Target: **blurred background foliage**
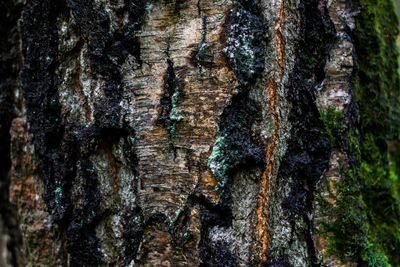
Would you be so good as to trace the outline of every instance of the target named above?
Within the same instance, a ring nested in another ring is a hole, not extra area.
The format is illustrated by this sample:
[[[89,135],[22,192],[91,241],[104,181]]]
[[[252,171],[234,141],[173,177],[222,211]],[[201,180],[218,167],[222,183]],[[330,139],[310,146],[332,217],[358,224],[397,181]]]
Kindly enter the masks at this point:
[[[362,226],[366,232],[366,242],[362,250],[362,260],[369,266],[400,266],[400,187],[399,183],[400,169],[400,110],[399,49],[400,45],[398,17],[400,13],[400,0],[361,0],[363,10],[357,18],[357,27],[355,34],[357,53],[357,64],[358,76],[355,82],[355,93],[359,107],[357,130],[360,136],[359,145],[354,153],[359,160],[358,174],[360,182],[360,193],[359,198],[362,204],[367,224]]]

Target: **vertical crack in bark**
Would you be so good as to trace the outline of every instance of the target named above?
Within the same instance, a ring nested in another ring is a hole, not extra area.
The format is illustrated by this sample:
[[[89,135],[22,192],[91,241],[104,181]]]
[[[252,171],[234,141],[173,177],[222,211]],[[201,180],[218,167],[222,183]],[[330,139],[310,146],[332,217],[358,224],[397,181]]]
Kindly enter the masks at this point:
[[[75,79],[76,79],[77,89],[78,92],[81,100],[85,116],[85,120],[87,124],[88,123],[91,121],[92,115],[92,110],[89,104],[89,100],[87,96],[85,95],[81,78],[81,69],[79,65],[78,65],[77,69],[77,73]]]
[[[167,63],[168,65],[167,70],[164,76],[164,92],[162,97],[160,101],[161,103],[161,109],[160,114],[159,121],[162,122],[168,133],[169,140],[171,141],[171,144],[173,144],[172,139],[175,133],[177,124],[179,122],[183,119],[182,118],[177,111],[177,106],[182,94],[179,84],[178,77],[175,72],[174,67],[173,59],[169,56],[169,52],[167,50]]]
[[[278,62],[278,68],[280,80],[282,80],[283,75],[284,71],[284,62],[285,52],[284,41],[282,33],[282,31],[284,16],[285,7],[284,6],[284,0],[282,0],[279,17],[276,23],[276,25],[274,33],[277,44]]]
[[[162,98],[160,100],[161,109],[158,121],[162,123],[168,134],[168,140],[170,148],[172,148],[174,154],[174,158],[178,157],[176,153],[177,153],[173,138],[175,134],[177,128],[177,124],[182,121],[182,117],[177,110],[178,104],[182,97],[182,91],[179,83],[178,76],[175,71],[173,59],[170,55],[170,50],[171,40],[172,36],[167,38],[167,48],[166,52],[167,62],[168,67],[164,75],[163,94]]]
[[[269,208],[275,213],[269,216],[270,238],[268,245],[268,266],[304,266],[308,263],[312,265],[317,262],[315,255],[314,246],[310,234],[313,230],[310,212],[313,208],[312,202],[315,185],[320,178],[328,163],[330,148],[325,136],[319,112],[315,104],[315,86],[319,85],[324,78],[324,64],[334,37],[334,32],[330,20],[325,11],[318,6],[318,1],[303,1],[299,6],[300,23],[299,34],[297,38],[295,63],[284,84],[286,97],[285,101],[291,105],[287,120],[290,125],[290,136],[287,140],[285,153],[281,159],[274,182],[269,182],[280,187],[274,189],[270,197],[274,199]]]
[[[265,211],[265,206],[269,191],[269,182],[273,174],[275,168],[274,155],[276,151],[276,145],[279,138],[279,133],[278,135],[279,127],[279,121],[277,113],[275,109],[276,103],[276,89],[277,85],[275,80],[271,80],[268,84],[266,88],[269,92],[269,106],[272,112],[274,123],[274,130],[271,142],[268,144],[266,158],[266,168],[262,176],[261,191],[259,197],[257,212],[258,223],[257,228],[262,247],[260,257],[263,261],[267,261],[268,242],[269,238],[268,227],[268,215]]]
[[[82,68],[79,61],[79,57],[81,57],[81,51],[85,42],[81,38],[74,49],[74,55],[76,58],[75,63],[76,61],[76,71],[73,76],[80,99],[82,101],[82,105],[84,112],[85,116],[85,120],[87,123],[91,121],[92,115],[92,110],[89,104],[89,100],[88,96],[85,95],[81,77],[82,73]]]
[[[274,124],[274,129],[272,139],[267,147],[266,160],[266,168],[262,176],[261,189],[259,196],[258,206],[256,211],[258,223],[257,228],[261,245],[260,258],[264,263],[267,259],[268,245],[269,238],[268,223],[268,215],[265,210],[265,207],[270,190],[269,183],[273,175],[276,166],[276,162],[274,157],[276,153],[278,140],[279,140],[279,118],[276,105],[277,95],[277,85],[276,76],[274,75],[273,79],[266,85],[266,91],[268,94],[268,105],[272,113]],[[282,33],[282,29],[284,17],[284,0],[282,0],[278,19],[275,25],[274,34],[276,41],[278,60],[278,68],[279,82],[282,82],[282,78],[284,73],[284,60],[285,52],[284,41]]]

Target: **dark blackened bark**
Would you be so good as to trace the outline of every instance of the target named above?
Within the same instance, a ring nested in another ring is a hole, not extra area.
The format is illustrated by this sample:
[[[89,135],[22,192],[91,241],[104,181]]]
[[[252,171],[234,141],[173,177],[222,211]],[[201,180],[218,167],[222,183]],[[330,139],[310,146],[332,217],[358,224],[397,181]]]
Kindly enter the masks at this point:
[[[10,178],[9,173],[11,165],[10,154],[10,130],[12,119],[17,115],[17,111],[14,105],[14,95],[16,92],[20,93],[18,75],[21,67],[20,42],[19,31],[17,25],[18,20],[21,14],[22,3],[17,3],[14,1],[2,1],[0,4],[0,34],[3,38],[0,38],[0,141],[0,213],[1,249],[0,265],[10,264],[15,265],[22,264],[22,256],[20,251],[22,243],[22,239],[18,224],[18,216],[16,208],[9,202],[9,194]]]

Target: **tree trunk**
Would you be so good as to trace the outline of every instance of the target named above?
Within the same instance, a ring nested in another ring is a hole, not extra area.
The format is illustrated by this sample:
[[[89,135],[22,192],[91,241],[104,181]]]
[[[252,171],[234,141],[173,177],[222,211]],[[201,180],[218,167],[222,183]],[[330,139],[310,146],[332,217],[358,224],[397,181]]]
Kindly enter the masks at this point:
[[[1,174],[0,266],[354,266],[400,264],[399,158],[399,85],[395,41],[398,26],[392,2],[376,3],[371,0],[197,0],[193,1],[115,0],[8,0],[1,3],[1,90],[0,94]]]

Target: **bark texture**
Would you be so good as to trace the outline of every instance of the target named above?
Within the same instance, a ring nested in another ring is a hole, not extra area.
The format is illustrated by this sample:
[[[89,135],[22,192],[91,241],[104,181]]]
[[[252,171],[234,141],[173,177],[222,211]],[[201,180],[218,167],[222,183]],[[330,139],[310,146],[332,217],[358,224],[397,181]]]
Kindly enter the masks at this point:
[[[0,266],[374,266],[400,265],[399,153],[399,85],[395,41],[398,25],[392,2],[346,0],[92,0],[8,0],[1,4],[0,98],[1,172]],[[374,109],[368,105],[369,98],[373,100]],[[381,206],[391,207],[381,214]]]

